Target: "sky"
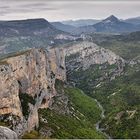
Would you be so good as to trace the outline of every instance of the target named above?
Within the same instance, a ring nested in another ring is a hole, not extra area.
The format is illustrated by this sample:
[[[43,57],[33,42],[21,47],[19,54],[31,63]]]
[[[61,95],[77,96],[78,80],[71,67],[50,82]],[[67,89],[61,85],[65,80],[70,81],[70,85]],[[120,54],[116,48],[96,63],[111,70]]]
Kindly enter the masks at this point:
[[[48,20],[49,21],[57,21],[83,19],[104,19],[109,16],[111,15],[115,15],[116,16],[120,19],[125,19],[133,17],[139,17],[140,15],[140,0],[112,0],[0,0],[0,20],[16,20],[25,19],[40,18],[44,18]]]

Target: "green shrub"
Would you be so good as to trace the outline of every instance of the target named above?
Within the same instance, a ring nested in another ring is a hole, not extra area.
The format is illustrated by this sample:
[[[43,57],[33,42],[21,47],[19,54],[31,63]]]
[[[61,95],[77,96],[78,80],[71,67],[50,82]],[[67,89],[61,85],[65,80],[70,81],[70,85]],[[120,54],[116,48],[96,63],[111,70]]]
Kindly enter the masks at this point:
[[[35,139],[39,138],[39,133],[37,131],[33,130],[30,132],[26,132],[22,137],[22,139]]]
[[[28,118],[29,112],[29,103],[33,104],[34,106],[35,104],[35,99],[33,97],[26,93],[20,93],[19,96],[21,102],[23,117],[24,115],[27,119]]]

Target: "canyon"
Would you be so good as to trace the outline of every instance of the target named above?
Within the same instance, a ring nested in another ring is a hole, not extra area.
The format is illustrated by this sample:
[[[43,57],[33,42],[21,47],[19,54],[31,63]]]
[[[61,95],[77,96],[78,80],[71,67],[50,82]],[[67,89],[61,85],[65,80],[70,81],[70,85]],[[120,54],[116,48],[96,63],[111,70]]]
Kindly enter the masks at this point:
[[[106,138],[121,139],[136,139],[140,138],[140,111],[139,107],[140,99],[140,35],[138,24],[131,24],[112,15],[109,17],[91,26],[88,21],[83,21],[84,26],[75,27],[57,22],[53,23],[49,22],[45,19],[32,19],[12,21],[0,21],[0,107],[0,139],[19,138],[44,139],[48,138],[59,139],[102,139]],[[79,24],[80,21],[74,21]],[[131,33],[131,31],[137,31]]]
[[[123,58],[118,55],[107,49],[102,48],[94,43],[87,41],[80,41],[66,44],[60,47],[53,47],[45,49],[36,49],[34,48],[19,52],[8,55],[0,61],[0,97],[1,95],[0,103],[0,121],[7,123],[9,128],[15,132],[20,139],[26,132],[30,132],[35,129],[39,128],[39,115],[38,113],[39,109],[53,109],[61,114],[65,114],[65,112],[70,112],[68,108],[68,104],[70,100],[66,95],[62,94],[58,94],[56,88],[56,81],[58,80],[71,85],[70,81],[67,82],[67,78],[71,76],[69,73],[73,73],[77,72],[86,71],[90,69],[90,67],[95,67],[95,65],[99,65],[104,67],[113,66],[113,74],[111,78],[115,80],[115,77],[119,76],[123,73],[126,62]],[[60,104],[63,103],[66,109],[60,110]],[[76,79],[76,75],[74,78],[78,81],[81,78]],[[55,108],[53,105],[56,101]],[[100,86],[98,82],[97,87]],[[47,116],[45,116],[47,122]],[[64,91],[61,89],[63,94]],[[40,119],[44,120],[43,118]]]

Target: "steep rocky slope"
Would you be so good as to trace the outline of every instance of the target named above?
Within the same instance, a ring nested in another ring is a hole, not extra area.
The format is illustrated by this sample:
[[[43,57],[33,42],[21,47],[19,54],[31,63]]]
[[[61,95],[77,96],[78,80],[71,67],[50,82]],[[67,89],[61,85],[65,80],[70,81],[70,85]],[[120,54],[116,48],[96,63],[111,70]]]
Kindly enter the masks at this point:
[[[74,44],[69,44],[65,46],[66,60],[66,62],[67,70],[70,71],[81,69],[85,70],[89,68],[92,65],[97,64],[101,64],[108,63],[109,65],[116,64],[118,65],[118,68],[120,72],[121,72],[125,63],[125,60],[111,51],[107,49],[102,48],[91,42],[85,41],[81,41],[83,42],[72,43]]]
[[[38,111],[37,113],[38,108],[47,108],[51,102],[51,98],[56,94],[55,87],[55,79],[59,79],[63,81],[66,80],[65,75],[65,59],[64,54],[62,49],[53,48],[46,51],[39,49],[35,49],[29,50],[25,52],[14,54],[14,56],[3,59],[0,63],[0,97],[1,95],[0,103],[1,101],[0,108],[0,120],[5,122],[7,124],[19,135],[23,134],[25,131],[29,131],[38,126]]]

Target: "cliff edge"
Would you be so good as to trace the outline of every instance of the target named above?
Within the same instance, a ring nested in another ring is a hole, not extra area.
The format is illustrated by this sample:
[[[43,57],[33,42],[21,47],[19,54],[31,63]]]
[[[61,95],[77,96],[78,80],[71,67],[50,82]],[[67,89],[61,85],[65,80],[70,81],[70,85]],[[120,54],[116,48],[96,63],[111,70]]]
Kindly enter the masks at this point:
[[[55,87],[55,80],[58,79],[64,81],[66,80],[65,69],[65,57],[62,49],[56,48],[52,48],[48,50],[38,49],[32,49],[24,52],[18,53],[1,60],[0,65],[0,102],[0,121],[6,123],[10,128],[16,132],[18,136],[22,135],[26,131],[30,131],[36,127],[38,127],[38,108],[48,108],[51,103],[51,98],[56,94]]]

